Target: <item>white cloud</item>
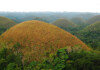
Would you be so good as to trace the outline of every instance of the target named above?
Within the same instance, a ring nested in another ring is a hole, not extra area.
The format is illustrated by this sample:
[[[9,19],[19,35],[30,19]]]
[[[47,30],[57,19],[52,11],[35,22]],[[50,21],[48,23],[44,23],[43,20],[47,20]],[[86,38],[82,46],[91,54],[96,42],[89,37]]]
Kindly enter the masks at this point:
[[[80,12],[100,12],[100,0],[0,0],[0,11],[65,11]]]

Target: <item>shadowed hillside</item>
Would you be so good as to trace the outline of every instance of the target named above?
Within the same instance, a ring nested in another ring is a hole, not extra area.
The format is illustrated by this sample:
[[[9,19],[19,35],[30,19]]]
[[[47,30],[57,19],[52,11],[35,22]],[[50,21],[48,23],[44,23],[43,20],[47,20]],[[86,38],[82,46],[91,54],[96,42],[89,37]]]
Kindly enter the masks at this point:
[[[75,28],[77,31],[74,31],[74,35],[76,35],[78,31],[79,31],[86,27],[87,25],[87,24],[86,20],[83,19],[79,17],[76,17],[71,19],[73,23],[77,24],[79,26]]]
[[[82,25],[86,24],[86,21],[84,19],[77,17],[71,19],[73,23],[80,25]]]
[[[5,17],[0,16],[0,34],[7,30],[9,28],[15,25],[16,23],[12,20]]]
[[[33,20],[31,21],[29,21],[23,22],[14,26],[4,33],[2,34],[2,38],[4,41],[5,39],[7,43],[10,44],[15,44],[16,42],[20,43],[23,47],[20,48],[22,49],[18,50],[23,53],[24,53],[25,56],[29,56],[30,60],[32,59],[33,61],[33,59],[36,60],[40,60],[41,58],[41,61],[44,57],[43,56],[47,53],[53,53],[58,50],[58,49],[63,48],[67,46],[71,47],[75,46],[79,46],[83,48],[84,49],[89,49],[85,44],[76,37],[70,34],[70,33],[63,30],[51,24],[48,24],[44,22]]]
[[[70,21],[71,20],[63,19],[59,19],[55,21],[51,24],[53,24],[63,29],[68,31],[69,32],[74,33],[72,32],[77,31],[77,25]]]
[[[96,23],[96,22],[100,21],[100,15],[97,15],[93,17],[89,19],[88,19],[87,23],[90,24]]]
[[[67,28],[71,27],[75,27],[76,25],[69,20],[65,19],[59,19],[55,21],[51,24],[53,24],[59,27],[66,28],[67,26]]]
[[[96,22],[96,23],[90,25],[85,28],[78,33],[78,37],[83,41],[87,43],[87,44],[91,46],[95,49],[98,48],[100,51],[100,22]]]

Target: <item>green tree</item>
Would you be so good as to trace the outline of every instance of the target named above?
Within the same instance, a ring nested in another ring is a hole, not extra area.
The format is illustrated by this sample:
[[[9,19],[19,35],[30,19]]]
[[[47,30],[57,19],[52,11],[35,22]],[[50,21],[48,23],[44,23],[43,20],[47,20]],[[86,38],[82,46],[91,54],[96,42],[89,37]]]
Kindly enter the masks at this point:
[[[6,70],[21,70],[20,66],[19,68],[17,64],[13,63],[9,63]]]

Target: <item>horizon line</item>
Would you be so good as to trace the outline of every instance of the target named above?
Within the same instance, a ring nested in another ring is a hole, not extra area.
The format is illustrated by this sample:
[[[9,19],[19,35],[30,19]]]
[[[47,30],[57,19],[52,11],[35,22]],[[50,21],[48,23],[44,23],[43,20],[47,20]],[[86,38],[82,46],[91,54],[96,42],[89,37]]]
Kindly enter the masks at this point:
[[[65,12],[72,13],[100,13],[100,12],[89,12],[85,11],[87,12],[82,11],[0,11],[1,12],[6,12],[4,13],[9,12],[9,13],[12,12],[11,13],[15,12],[18,13],[16,12],[20,13],[24,13],[37,12],[46,12],[57,13],[55,12],[61,13],[65,13],[63,12],[67,13]]]

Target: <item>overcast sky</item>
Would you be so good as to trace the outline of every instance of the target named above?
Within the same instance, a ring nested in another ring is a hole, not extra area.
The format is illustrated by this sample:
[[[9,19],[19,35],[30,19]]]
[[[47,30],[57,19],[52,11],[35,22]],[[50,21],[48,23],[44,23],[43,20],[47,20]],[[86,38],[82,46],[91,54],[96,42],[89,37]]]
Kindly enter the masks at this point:
[[[27,12],[32,11],[30,12],[43,11],[51,11],[56,12],[56,11],[60,12],[58,11],[63,12],[63,11],[72,12],[100,12],[100,0],[0,0],[0,11],[9,11],[14,12],[12,11],[16,12],[14,11],[19,12]]]

